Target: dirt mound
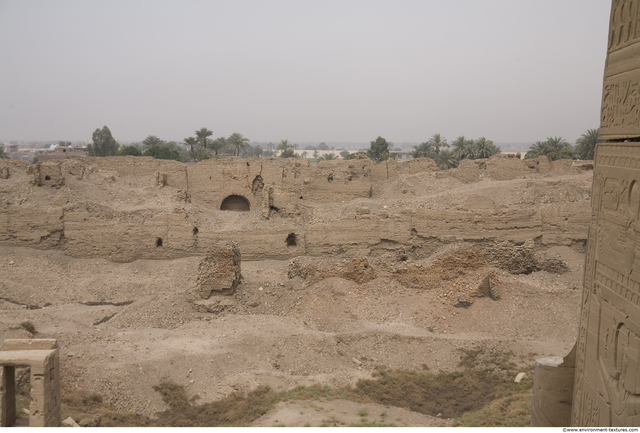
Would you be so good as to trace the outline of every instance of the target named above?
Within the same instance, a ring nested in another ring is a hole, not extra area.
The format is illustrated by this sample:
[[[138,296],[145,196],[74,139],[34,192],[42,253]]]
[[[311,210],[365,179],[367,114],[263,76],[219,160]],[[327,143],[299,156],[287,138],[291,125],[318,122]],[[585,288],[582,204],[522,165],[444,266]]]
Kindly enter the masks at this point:
[[[297,257],[290,261],[287,269],[287,273],[290,279],[298,276],[305,280],[307,284],[312,284],[327,278],[333,278],[335,277],[353,281],[359,284],[364,284],[376,278],[377,274],[366,257],[359,257],[352,259],[343,260],[332,263],[318,260],[318,258],[308,257]]]
[[[568,268],[560,255],[542,252],[536,252],[534,241],[530,240],[521,245],[516,245],[506,242],[485,249],[484,254],[489,263],[498,268],[509,272],[513,274],[529,274],[533,272],[542,270],[553,273],[560,274],[567,272]]]
[[[394,273],[394,277],[402,284],[407,287],[419,289],[433,289],[438,287],[444,283],[451,281],[484,267],[488,265],[482,252],[476,249],[467,249],[466,248],[454,252],[438,259],[432,262],[426,261],[408,264],[400,267]]]
[[[112,415],[101,413],[104,427],[129,410],[151,417],[170,407],[152,388],[167,379],[181,385],[202,404],[269,386],[276,392],[303,386],[354,386],[359,379],[367,380],[380,364],[394,370],[421,371],[425,364],[434,375],[459,371],[459,350],[473,348],[480,341],[504,351],[512,350],[521,363],[530,365],[536,357],[568,353],[575,341],[589,212],[590,173],[559,176],[512,169],[517,160],[496,160],[468,167],[470,182],[427,168],[420,161],[401,169],[357,159],[340,171],[330,162],[310,171],[291,162],[237,161],[179,165],[132,158],[65,160],[60,166],[65,183],[57,182],[58,172],[30,173],[0,161],[5,170],[0,177],[0,218],[7,230],[0,234],[0,339],[33,337],[19,325],[27,321],[35,325],[36,337],[58,339],[63,387],[87,390],[82,402],[99,392],[114,409]],[[215,292],[206,300],[198,294],[198,267],[208,248],[221,239],[237,241],[242,255],[242,281],[229,296]],[[219,210],[223,198],[246,191],[250,205],[249,213]],[[515,180],[497,181],[491,177],[503,168]],[[438,418],[411,422],[436,425]],[[260,210],[272,206],[270,220]],[[411,394],[425,400],[420,391],[411,387]],[[90,410],[77,416],[92,417],[97,413]],[[469,390],[457,393],[468,399]]]

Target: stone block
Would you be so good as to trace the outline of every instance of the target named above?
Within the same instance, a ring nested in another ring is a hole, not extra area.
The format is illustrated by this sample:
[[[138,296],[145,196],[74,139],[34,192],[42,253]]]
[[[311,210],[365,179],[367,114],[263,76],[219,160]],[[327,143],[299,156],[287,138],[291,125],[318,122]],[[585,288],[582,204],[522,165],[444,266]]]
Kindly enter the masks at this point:
[[[2,351],[10,351],[33,350],[53,350],[58,348],[57,339],[5,339],[2,345]]]
[[[0,366],[2,370],[2,379],[0,383],[0,426],[12,426],[15,421],[15,367],[27,366],[31,368],[30,395],[31,401],[29,410],[30,414],[29,423],[31,427],[60,425],[60,386],[57,341],[52,339],[33,340],[5,340],[0,353]]]
[[[213,293],[222,294],[233,294],[236,288],[242,279],[241,270],[241,257],[239,248],[237,243],[229,241],[220,241],[215,243],[212,247],[208,249],[205,257],[200,263],[198,270],[197,285],[197,290],[202,299],[208,299]]]

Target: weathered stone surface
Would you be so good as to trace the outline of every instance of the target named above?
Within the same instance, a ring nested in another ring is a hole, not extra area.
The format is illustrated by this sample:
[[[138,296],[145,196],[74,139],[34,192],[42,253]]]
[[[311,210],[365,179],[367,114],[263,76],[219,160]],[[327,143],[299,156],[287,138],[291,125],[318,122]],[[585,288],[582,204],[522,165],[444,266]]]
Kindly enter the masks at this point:
[[[338,261],[328,266],[319,266],[316,260],[310,257],[296,257],[289,262],[287,269],[288,278],[300,277],[305,280],[307,284],[312,284],[327,278],[337,277],[353,281],[360,284],[363,284],[376,278],[377,274],[366,257],[359,257],[352,259]]]
[[[241,270],[241,256],[237,243],[229,241],[216,242],[217,243],[208,250],[205,258],[201,261],[198,269],[197,288],[199,294],[203,299],[207,299],[213,294],[233,294],[236,288],[242,279]]]
[[[99,414],[94,415],[96,416],[84,418],[78,423],[80,427],[100,427],[101,421],[101,415]]]
[[[640,226],[640,145],[629,143],[599,145],[596,151],[589,242],[586,260],[581,320],[577,348],[576,375],[572,420],[572,425],[636,426],[640,424],[640,376],[637,372],[640,353],[640,247],[638,243]]]
[[[537,359],[534,376],[533,399],[531,425],[535,427],[555,427],[570,426],[571,400],[573,389],[574,369],[573,365],[566,365],[564,358],[559,356]]]
[[[640,227],[640,143],[604,143],[597,146],[594,162],[594,174],[588,244],[585,267],[580,327],[576,349],[576,364],[571,421],[572,426],[640,426],[640,268],[640,247],[638,243]],[[605,141],[621,139],[637,139],[640,135],[640,111],[638,101],[640,89],[640,15],[639,4],[631,0],[613,0],[612,5],[604,79],[600,134]]]
[[[4,351],[35,350],[53,350],[58,348],[57,339],[7,339],[3,342],[1,350]]]
[[[524,161],[514,158],[493,157],[489,160],[466,162],[458,169],[440,171],[432,160],[423,158],[405,162],[387,161],[378,165],[367,159],[325,161],[312,167],[307,160],[290,160],[277,158],[210,160],[190,165],[144,157],[82,158],[76,157],[28,166],[0,160],[0,166],[12,174],[0,183],[0,242],[8,245],[63,249],[67,255],[78,257],[104,257],[121,263],[141,259],[170,259],[204,254],[207,246],[219,240],[232,239],[238,243],[245,259],[285,259],[303,255],[339,254],[346,257],[363,256],[409,243],[417,250],[433,240],[480,239],[516,242],[535,239],[544,245],[571,245],[575,241],[584,242],[590,209],[586,199],[560,205],[552,202],[541,206],[505,207],[482,193],[470,197],[464,206],[446,210],[411,206],[392,212],[370,202],[390,183],[409,184],[417,179],[424,186],[427,179],[443,178],[474,182],[491,176],[507,179],[540,176],[546,158]],[[222,203],[233,194],[247,201],[249,212],[232,212],[220,210]],[[349,207],[327,219],[318,216],[318,204]],[[553,169],[563,173],[574,169],[564,164]],[[292,232],[296,237],[295,245],[286,241]],[[407,186],[397,193],[411,192],[414,186]]]
[[[12,426],[16,420],[15,403],[15,392],[16,386],[15,367],[29,367],[31,391],[30,391],[31,403],[29,409],[29,427],[59,426],[61,421],[60,412],[60,369],[57,343],[56,339],[35,339],[27,340],[7,339],[3,344],[0,354],[0,426]]]
[[[600,135],[605,140],[640,137],[640,105],[638,100],[640,93],[640,19],[638,8],[638,3],[632,0],[613,0],[611,11],[602,101]]]
[[[68,417],[61,422],[61,426],[66,427],[80,427],[80,426],[72,417]]]

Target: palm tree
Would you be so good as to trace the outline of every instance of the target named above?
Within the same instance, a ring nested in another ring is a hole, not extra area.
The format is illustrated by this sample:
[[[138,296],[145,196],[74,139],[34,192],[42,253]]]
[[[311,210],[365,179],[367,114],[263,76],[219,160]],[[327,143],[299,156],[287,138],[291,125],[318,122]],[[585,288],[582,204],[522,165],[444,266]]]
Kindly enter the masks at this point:
[[[496,146],[494,144],[492,140],[488,140],[484,137],[481,137],[474,142],[474,159],[480,159],[489,158],[490,156],[500,152],[500,149]]]
[[[239,133],[235,132],[235,133],[231,134],[229,138],[227,139],[227,143],[231,145],[234,149],[234,156],[239,156],[241,151],[246,149],[250,140]]]
[[[596,146],[600,141],[599,127],[595,129],[589,129],[578,138],[575,149],[577,153],[579,158],[585,160],[593,160]]]
[[[250,156],[260,158],[264,152],[263,148],[260,145],[252,146],[249,145],[249,150]]]
[[[7,153],[5,152],[4,147],[5,146],[1,146],[0,149],[0,159],[9,159],[9,157]]]
[[[198,143],[198,140],[194,137],[189,137],[184,139],[185,144],[189,145],[190,147],[190,152],[194,153],[194,145],[195,147]]]
[[[218,156],[218,152],[223,150],[227,145],[227,139],[224,137],[219,137],[209,143],[209,147],[213,150],[215,155]]]
[[[143,144],[145,148],[148,148],[155,145],[161,145],[163,142],[160,138],[154,135],[150,135],[142,141]]]
[[[458,136],[455,141],[451,143],[452,149],[453,147],[452,153],[453,157],[459,161],[465,159],[473,158],[473,146],[474,142],[472,139],[468,139],[464,136]]]
[[[536,158],[544,155],[551,161],[562,159],[573,159],[575,156],[575,152],[573,148],[566,140],[561,137],[548,137],[546,141],[542,142],[538,141],[533,144],[525,156],[526,159]]]
[[[415,151],[412,151],[412,157],[415,158],[425,157],[428,158],[435,158],[435,153],[431,143],[427,142],[423,142],[417,146],[413,146]]]
[[[437,154],[435,161],[441,170],[444,170],[457,167],[458,162],[454,156],[452,151],[448,150],[443,150]]]
[[[440,151],[440,147],[449,147],[449,144],[448,144],[446,139],[440,136],[442,135],[438,133],[436,133],[426,142],[431,145],[434,149],[435,153],[439,153]]]
[[[287,139],[283,139],[277,147],[277,150],[281,152],[280,153],[279,157],[285,158],[296,157],[294,150],[294,145],[290,144]]]
[[[319,159],[322,160],[333,160],[337,159],[337,155],[333,153],[323,154]]]
[[[574,159],[575,153],[573,148],[566,140],[561,137],[548,137],[547,142],[548,148],[550,149],[550,153],[547,155],[550,160],[565,159]]]
[[[203,161],[201,160],[209,159],[212,157],[211,152],[210,150],[199,145],[196,145],[190,153],[191,158],[196,162]]]
[[[207,148],[208,141],[207,138],[213,134],[213,132],[204,127],[195,132],[197,140],[203,148]]]

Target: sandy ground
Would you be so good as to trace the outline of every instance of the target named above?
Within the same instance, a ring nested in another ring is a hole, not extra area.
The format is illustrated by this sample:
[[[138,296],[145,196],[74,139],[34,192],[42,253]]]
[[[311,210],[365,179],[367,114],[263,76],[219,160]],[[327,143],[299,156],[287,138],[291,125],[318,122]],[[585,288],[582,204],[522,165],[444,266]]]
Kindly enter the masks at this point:
[[[483,347],[490,351],[514,353],[513,360],[523,368],[530,368],[538,357],[568,354],[577,338],[584,257],[579,247],[555,246],[544,252],[561,258],[569,271],[561,274],[543,271],[517,275],[489,266],[466,273],[465,263],[460,263],[462,276],[441,281],[434,285],[403,285],[398,276],[386,270],[364,283],[334,275],[315,281],[287,277],[288,260],[242,261],[243,282],[234,295],[201,300],[196,293],[196,277],[201,257],[116,263],[104,259],[67,257],[59,250],[41,250],[24,247],[0,246],[0,339],[33,337],[27,330],[15,329],[23,320],[35,324],[37,338],[57,338],[60,345],[62,386],[97,393],[116,408],[152,416],[167,407],[153,387],[166,378],[185,386],[189,395],[199,394],[201,402],[214,401],[235,391],[248,391],[264,384],[282,390],[301,385],[324,384],[342,387],[370,377],[376,366],[384,365],[393,369],[456,371],[462,350]],[[376,216],[379,211],[400,213],[410,209],[463,210],[483,204],[502,211],[577,202],[588,202],[592,172],[576,175],[498,182],[487,179],[469,185],[452,178],[436,179],[426,174],[410,175],[392,183],[375,185],[373,198],[343,204],[314,206],[309,224],[331,222],[364,202]],[[438,426],[452,422],[403,409],[342,401],[327,402],[289,401],[254,422],[255,426],[349,425],[363,420],[410,426]],[[98,187],[90,190],[69,190],[122,210],[171,206],[175,198],[133,187],[129,193]],[[456,300],[466,297],[479,276],[490,274],[498,298],[476,297],[468,308],[456,307]],[[267,230],[278,226],[278,219],[264,221],[234,214],[225,216],[225,228],[241,224],[259,224]],[[35,203],[45,199],[43,191],[19,184],[15,194]],[[202,208],[200,213],[215,228],[224,223],[217,210]],[[385,257],[368,257],[372,264],[383,268]],[[321,266],[331,257],[310,259]],[[424,270],[431,273],[430,260],[426,257]],[[469,198],[474,194],[484,197],[480,203]],[[437,251],[437,258],[449,252]]]
[[[479,298],[468,308],[453,307],[456,288],[446,284],[432,290],[406,288],[391,278],[382,276],[363,285],[343,278],[327,278],[310,286],[296,277],[291,281],[286,274],[287,261],[242,262],[244,282],[233,296],[214,296],[204,303],[193,294],[199,259],[195,257],[168,261],[138,261],[122,264],[100,259],[74,259],[55,251],[0,247],[1,296],[12,301],[0,300],[0,339],[32,337],[26,330],[10,329],[28,319],[37,329],[36,337],[59,339],[63,386],[101,393],[107,402],[120,409],[152,415],[167,408],[152,386],[167,378],[185,386],[190,395],[199,394],[202,402],[215,400],[236,390],[247,391],[264,384],[280,389],[318,383],[341,387],[369,377],[377,364],[398,369],[456,370],[461,349],[484,345],[489,349],[515,352],[515,361],[530,366],[536,357],[568,354],[577,336],[583,255],[567,247],[555,247],[555,253],[561,254],[570,271],[560,276],[542,271],[526,275],[498,274],[500,299]],[[333,417],[346,425],[360,421],[360,408],[370,414],[367,421],[380,420],[381,407],[342,402],[288,402],[256,421],[256,425],[319,425]],[[411,412],[387,408],[387,422],[402,425],[439,425],[445,421]],[[30,310],[20,303],[43,307]],[[103,305],[83,305],[103,301]]]

